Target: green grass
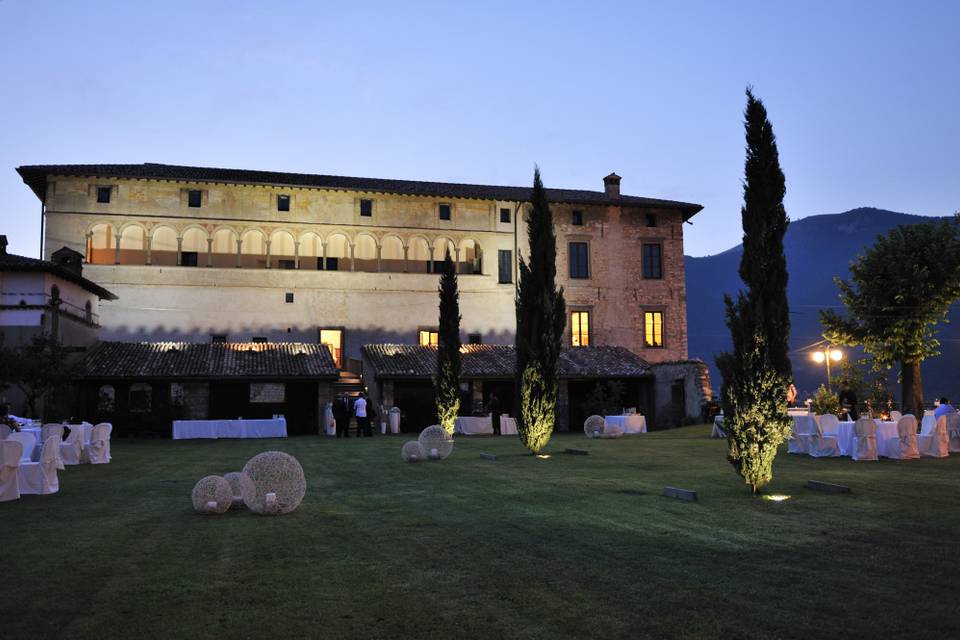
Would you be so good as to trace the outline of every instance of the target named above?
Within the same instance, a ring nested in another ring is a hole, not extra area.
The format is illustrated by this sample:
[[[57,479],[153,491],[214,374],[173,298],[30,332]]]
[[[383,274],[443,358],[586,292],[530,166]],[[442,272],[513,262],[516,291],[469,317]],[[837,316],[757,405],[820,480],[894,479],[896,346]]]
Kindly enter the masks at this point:
[[[398,453],[404,438],[340,441],[307,437],[268,441],[114,441],[112,465],[71,467],[61,473],[61,493],[0,504],[5,591],[0,601],[0,637],[238,638],[243,637],[472,638],[639,637],[744,638],[801,637],[957,637],[960,632],[960,458],[870,463],[780,455],[769,491],[793,496],[779,504],[752,497],[724,458],[725,442],[707,439],[708,427],[693,427],[612,441],[589,441],[579,435],[556,436],[548,446],[549,460],[525,456],[517,439],[458,439],[453,456],[445,462],[404,464]],[[250,456],[272,447],[292,453],[303,463],[309,484],[305,501],[295,513],[274,519],[236,511],[217,517],[193,515],[189,502],[192,484],[203,475],[239,470]],[[850,495],[822,494],[803,488],[808,478],[848,484]],[[700,502],[687,503],[660,496],[664,484],[696,489]],[[567,446],[586,448],[590,456],[562,455]],[[479,459],[481,450],[497,453],[496,462]]]

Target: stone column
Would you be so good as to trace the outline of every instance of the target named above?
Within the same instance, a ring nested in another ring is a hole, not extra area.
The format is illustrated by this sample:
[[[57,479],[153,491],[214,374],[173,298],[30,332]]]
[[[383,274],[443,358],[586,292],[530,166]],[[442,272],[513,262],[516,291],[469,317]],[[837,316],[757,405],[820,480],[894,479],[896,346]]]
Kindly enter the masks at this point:
[[[213,238],[207,238],[207,243],[208,247],[207,252],[207,260],[206,264],[207,268],[212,267],[212,254]]]
[[[322,240],[319,244],[320,244],[320,255],[318,259],[319,260],[318,264],[319,270],[326,270],[325,257],[325,244]]]
[[[93,259],[92,261],[93,255],[92,253],[93,249],[93,232],[89,232],[85,235],[86,249],[86,260],[88,264],[93,264]]]
[[[242,241],[239,237],[236,242],[237,242],[237,256],[236,267],[241,269],[242,257]]]
[[[350,271],[355,271],[355,244],[350,242],[349,247]]]
[[[434,273],[435,253],[435,247],[430,245],[429,249],[430,257],[428,265],[428,273]]]
[[[267,269],[271,268],[271,240],[265,240],[266,256],[266,267]]]
[[[295,240],[294,245],[294,249],[295,267],[294,265],[295,270],[300,270],[300,263],[299,250],[300,242]]]
[[[182,236],[177,236],[177,257],[176,262],[177,266],[182,266],[182,246],[183,240]]]
[[[560,379],[557,402],[556,430],[560,432],[567,432],[570,430],[569,419],[569,404],[568,381]]]
[[[146,265],[152,265],[152,237],[148,236],[146,240]]]
[[[409,272],[409,248],[407,245],[403,245],[403,258],[404,262],[403,267],[403,272],[405,273]]]
[[[121,236],[119,233],[115,238],[115,264],[119,265],[121,261],[120,259],[121,243]]]
[[[382,246],[377,244],[377,271],[382,273]]]
[[[483,390],[483,384],[482,380],[471,380],[472,404],[472,413],[475,415],[481,415],[484,413]]]

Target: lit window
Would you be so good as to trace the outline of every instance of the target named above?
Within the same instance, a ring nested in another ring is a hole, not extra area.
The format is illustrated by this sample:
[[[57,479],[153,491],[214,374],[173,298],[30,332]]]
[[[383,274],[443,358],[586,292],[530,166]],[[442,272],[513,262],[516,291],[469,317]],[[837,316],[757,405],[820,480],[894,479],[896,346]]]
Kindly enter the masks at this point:
[[[511,219],[511,210],[508,208],[500,208],[500,223],[510,223]]]
[[[585,347],[589,346],[589,311],[576,311],[571,314],[571,338],[573,347]]]
[[[662,249],[660,244],[643,244],[642,249],[643,277],[647,279],[662,279]]]
[[[585,279],[589,277],[589,259],[588,246],[586,242],[571,242],[569,245],[569,274],[571,279]]]
[[[419,331],[419,344],[422,346],[438,346],[438,331],[434,330],[424,329]]]
[[[197,208],[201,207],[201,190],[188,190],[188,206],[190,207]]]
[[[107,186],[108,187],[97,187],[97,203],[110,203],[111,199],[111,187]]]
[[[571,224],[575,226],[583,226],[583,211],[573,211],[571,217]]]
[[[277,195],[277,210],[279,211],[286,212],[290,211],[290,195]]]
[[[663,347],[663,313],[658,311],[650,312],[644,312],[644,346],[649,347]]]
[[[451,220],[451,204],[439,204],[439,220]]]
[[[362,199],[360,202],[360,215],[366,217],[372,217],[372,209],[373,201],[369,199]]]

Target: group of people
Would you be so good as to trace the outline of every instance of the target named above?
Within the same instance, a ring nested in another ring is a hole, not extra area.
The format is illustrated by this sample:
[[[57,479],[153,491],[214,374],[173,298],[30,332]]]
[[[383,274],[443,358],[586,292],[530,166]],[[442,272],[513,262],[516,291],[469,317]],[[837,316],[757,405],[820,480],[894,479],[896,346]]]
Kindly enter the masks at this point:
[[[355,417],[357,424],[356,437],[372,437],[371,423],[370,421],[372,410],[368,408],[366,393],[361,392],[356,400],[352,401],[350,396],[346,394],[339,395],[333,403],[332,410],[336,426],[336,438],[350,438],[349,427],[351,418]]]

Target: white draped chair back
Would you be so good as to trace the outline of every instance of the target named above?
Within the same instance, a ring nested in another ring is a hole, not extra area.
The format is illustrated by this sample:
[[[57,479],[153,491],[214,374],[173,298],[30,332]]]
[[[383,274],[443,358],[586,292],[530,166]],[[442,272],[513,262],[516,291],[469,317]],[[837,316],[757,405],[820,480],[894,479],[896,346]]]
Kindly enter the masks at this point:
[[[64,465],[75,465],[80,464],[80,460],[84,442],[83,444],[84,425],[74,425],[71,429],[65,441],[60,444],[60,454],[63,461]]]
[[[817,435],[819,426],[817,420],[817,416],[808,413],[799,415],[792,415],[793,425],[792,437],[788,442],[788,453],[797,454],[805,454],[809,453],[810,437]]]
[[[954,453],[960,452],[960,413],[952,413],[944,416],[949,444],[948,447],[949,452]]]
[[[36,438],[32,433],[18,432],[14,432],[6,439],[20,442],[22,446],[21,462],[30,462],[32,459],[33,453],[36,446]]]
[[[944,415],[937,420],[931,431],[927,434],[922,434],[917,436],[918,450],[921,456],[934,457],[942,458],[949,456],[949,437],[947,431],[946,416]]]
[[[12,429],[8,425],[4,424],[0,424],[0,440],[4,440],[12,433]]]
[[[821,425],[821,421],[824,416],[810,416],[805,420],[801,417],[794,417],[795,426],[804,426],[804,432],[794,435],[794,439],[798,441],[794,448],[788,447],[788,452],[802,452],[814,457],[834,457],[840,455],[839,441],[836,435],[824,434]]]
[[[41,429],[41,443],[45,444],[48,438],[52,436],[56,436],[58,442],[63,441],[64,427],[62,424],[44,424]]]
[[[899,419],[897,423],[897,430],[898,434],[896,438],[887,439],[884,449],[887,457],[894,459],[914,459],[919,458],[919,454],[917,442],[917,422],[915,417],[911,414],[906,414]]]
[[[59,489],[57,471],[64,469],[59,450],[60,442],[55,435],[49,437],[43,444],[39,461],[35,462],[23,463],[18,467],[18,481],[21,494],[49,494],[56,493]]]
[[[826,435],[830,436],[835,435],[839,432],[839,420],[837,416],[832,414],[825,414],[819,417],[819,429],[820,435]]]
[[[22,455],[22,443],[15,439],[0,440],[0,502],[19,499],[18,468],[20,464]]]
[[[877,460],[878,458],[876,434],[877,430],[877,425],[872,419],[865,417],[861,417],[854,423],[854,447],[852,457],[856,461],[871,460]]]
[[[92,428],[90,440],[89,444],[84,445],[83,456],[83,461],[93,464],[104,464],[109,463],[111,458],[110,451],[110,438],[112,431],[112,425],[109,423],[99,423]]]
[[[890,413],[890,420],[893,421],[898,421],[904,416],[901,412],[894,410],[893,409]]]

